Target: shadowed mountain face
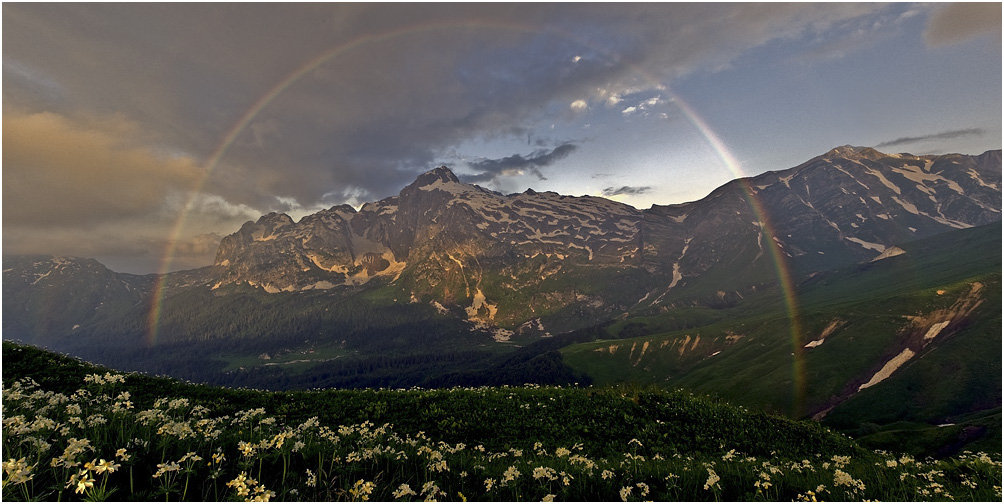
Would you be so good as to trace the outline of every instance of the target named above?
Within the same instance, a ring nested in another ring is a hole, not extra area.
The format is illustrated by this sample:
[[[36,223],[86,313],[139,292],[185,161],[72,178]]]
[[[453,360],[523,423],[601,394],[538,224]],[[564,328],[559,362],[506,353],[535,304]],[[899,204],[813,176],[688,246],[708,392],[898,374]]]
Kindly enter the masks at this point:
[[[229,321],[243,315],[233,311],[198,320],[178,313],[214,310],[229,296],[253,296],[296,309],[286,317],[303,319],[351,297],[353,310],[380,314],[390,306],[413,305],[411,318],[451,317],[482,329],[499,341],[571,330],[632,313],[655,313],[681,306],[728,307],[754,291],[776,285],[781,272],[799,277],[844,264],[870,261],[895,244],[1001,220],[1001,151],[989,151],[981,155],[912,156],[844,145],[790,169],[732,181],[698,201],[643,210],[595,196],[571,197],[549,192],[504,195],[461,182],[446,166],[424,173],[398,195],[361,206],[359,210],[342,204],[294,222],[288,215],[271,213],[222,239],[213,267],[167,275],[162,318],[175,321],[162,337],[177,340],[251,337]],[[154,276],[120,275],[90,263],[70,259],[4,258],[4,327],[27,341],[112,333],[123,339],[141,340],[150,314]],[[70,285],[88,292],[67,302],[74,309],[48,315],[44,324],[37,322],[46,306]],[[254,328],[254,338],[290,330],[288,324]],[[78,264],[77,268],[98,280],[71,275],[67,264]]]

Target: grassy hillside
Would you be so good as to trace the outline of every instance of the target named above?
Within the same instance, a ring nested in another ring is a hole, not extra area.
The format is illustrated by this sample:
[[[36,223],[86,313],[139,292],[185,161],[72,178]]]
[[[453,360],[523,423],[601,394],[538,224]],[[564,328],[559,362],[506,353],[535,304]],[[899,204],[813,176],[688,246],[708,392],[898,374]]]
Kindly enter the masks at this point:
[[[982,454],[938,461],[866,451],[812,422],[801,422],[739,408],[687,393],[643,388],[598,388],[511,387],[468,389],[269,392],[221,389],[134,374],[124,375],[30,347],[3,343],[3,403],[4,499],[221,500],[427,500],[746,500],[878,499],[889,500],[999,500],[1001,464]]]
[[[921,455],[954,453],[965,447],[1001,446],[1000,427],[987,420],[1001,406],[1001,228],[999,223],[903,245],[904,255],[811,276],[797,286],[798,324],[794,326],[779,292],[765,292],[727,310],[681,309],[658,316],[628,318],[608,327],[613,339],[577,344],[562,349],[564,363],[600,384],[631,382],[684,388],[714,395],[736,403],[800,417],[811,414],[875,447],[906,446]],[[868,383],[884,372],[886,365],[908,350],[913,355],[881,381]]]

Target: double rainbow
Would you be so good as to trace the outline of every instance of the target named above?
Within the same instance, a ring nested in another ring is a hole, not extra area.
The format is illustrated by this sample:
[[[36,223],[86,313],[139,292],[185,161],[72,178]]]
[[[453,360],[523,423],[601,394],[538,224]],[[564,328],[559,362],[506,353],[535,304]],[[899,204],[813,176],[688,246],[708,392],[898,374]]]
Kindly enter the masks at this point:
[[[170,233],[153,290],[146,339],[147,346],[156,346],[166,292],[167,279],[186,219],[206,181],[236,141],[241,136],[257,115],[283,93],[310,72],[339,57],[367,45],[382,43],[403,37],[442,30],[495,30],[534,34],[545,33],[569,39],[615,61],[619,61],[615,54],[573,34],[552,28],[542,28],[484,20],[454,20],[404,27],[380,33],[359,36],[320,53],[279,81],[244,112],[225,135],[206,161],[204,174],[193,189]],[[784,254],[772,238],[775,234],[769,217],[739,163],[710,125],[681,97],[673,93],[656,76],[636,65],[631,65],[630,69],[655,89],[663,90],[671,96],[673,102],[708,143],[732,175],[738,179],[754,214],[763,225],[761,231],[767,239],[763,239],[777,273],[790,323],[790,331],[793,359],[794,415],[801,416],[805,394],[805,374],[801,343],[802,331],[793,279]]]

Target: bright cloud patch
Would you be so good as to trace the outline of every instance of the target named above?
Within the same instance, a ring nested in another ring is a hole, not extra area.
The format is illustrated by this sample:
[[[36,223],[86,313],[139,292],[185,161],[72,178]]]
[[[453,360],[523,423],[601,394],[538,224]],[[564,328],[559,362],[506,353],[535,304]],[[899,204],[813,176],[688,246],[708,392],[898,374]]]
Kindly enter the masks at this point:
[[[76,225],[153,211],[160,207],[170,190],[192,188],[198,181],[202,170],[192,158],[174,155],[166,156],[152,148],[139,146],[139,142],[146,139],[146,134],[135,124],[119,116],[81,120],[46,112],[25,115],[5,114],[3,118],[3,166],[4,172],[3,195],[4,225],[45,224],[57,222],[63,225]]]

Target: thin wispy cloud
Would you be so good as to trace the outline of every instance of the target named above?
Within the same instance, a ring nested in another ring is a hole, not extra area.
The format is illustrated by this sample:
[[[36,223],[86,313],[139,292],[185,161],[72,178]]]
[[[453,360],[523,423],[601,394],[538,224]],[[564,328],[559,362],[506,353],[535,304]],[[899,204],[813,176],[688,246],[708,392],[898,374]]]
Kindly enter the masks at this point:
[[[602,190],[602,195],[606,197],[611,197],[621,195],[626,195],[631,196],[643,194],[650,192],[652,188],[649,186],[622,186],[620,187],[607,187]]]
[[[960,43],[976,37],[990,35],[995,36],[997,44],[1000,44],[1002,29],[1002,5],[998,2],[950,3],[933,14],[924,33],[924,42],[930,46],[939,46]]]
[[[550,150],[544,149],[537,150],[527,156],[516,154],[500,159],[485,159],[468,163],[469,168],[480,173],[461,177],[466,181],[473,183],[484,183],[495,180],[501,176],[519,175],[525,173],[533,174],[540,180],[547,180],[541,169],[567,157],[579,147],[573,143],[564,143]]]
[[[985,134],[987,130],[980,128],[967,128],[969,129],[952,130],[934,134],[918,136],[896,138],[898,139],[882,142],[874,146],[878,148],[916,143],[925,141],[938,140],[944,140],[955,139],[972,136],[981,136]]]

